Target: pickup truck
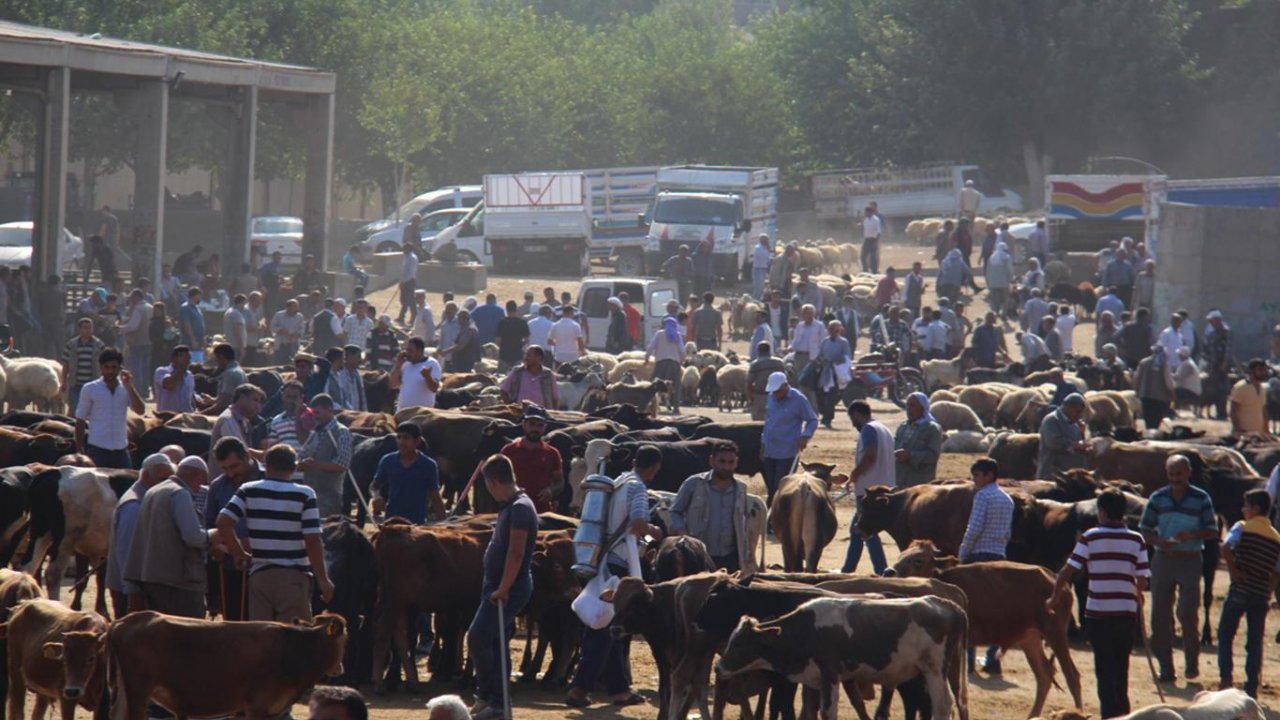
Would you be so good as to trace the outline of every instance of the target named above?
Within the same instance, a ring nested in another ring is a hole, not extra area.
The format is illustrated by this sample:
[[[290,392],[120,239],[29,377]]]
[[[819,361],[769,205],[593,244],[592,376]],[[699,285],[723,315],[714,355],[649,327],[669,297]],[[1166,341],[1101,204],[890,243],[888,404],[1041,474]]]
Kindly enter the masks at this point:
[[[959,193],[967,181],[973,181],[975,187],[983,196],[979,213],[990,214],[1000,211],[1018,211],[1023,209],[1023,199],[1019,194],[1003,187],[984,173],[979,166],[953,163],[936,163],[910,167],[854,168],[816,172],[810,178],[815,213],[820,220],[851,220],[862,217],[864,206],[874,200],[882,217],[907,219],[934,216],[952,216],[957,213]]]

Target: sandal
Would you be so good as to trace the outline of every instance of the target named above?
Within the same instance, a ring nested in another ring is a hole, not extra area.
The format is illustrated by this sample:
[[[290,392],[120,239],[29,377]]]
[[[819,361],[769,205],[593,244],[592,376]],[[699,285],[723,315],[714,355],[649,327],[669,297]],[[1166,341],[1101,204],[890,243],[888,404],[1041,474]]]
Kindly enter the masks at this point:
[[[570,694],[566,696],[565,701],[564,701],[567,706],[575,708],[584,708],[588,707],[592,704],[592,700],[586,696],[579,698]]]
[[[612,704],[616,706],[631,706],[641,704],[647,701],[642,696],[633,692],[624,697],[612,700]]]

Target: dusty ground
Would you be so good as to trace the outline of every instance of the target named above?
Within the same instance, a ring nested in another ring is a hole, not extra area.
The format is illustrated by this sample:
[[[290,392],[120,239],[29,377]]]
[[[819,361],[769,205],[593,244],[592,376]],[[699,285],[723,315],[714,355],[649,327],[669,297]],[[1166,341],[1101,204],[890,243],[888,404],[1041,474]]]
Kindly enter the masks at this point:
[[[656,718],[657,677],[648,647],[639,642],[633,645],[632,660],[635,689],[652,702],[624,709],[600,704],[584,711],[563,706],[563,691],[542,691],[535,685],[513,685],[515,717],[533,720],[551,720],[559,718],[586,718],[590,720],[618,717],[646,719]],[[975,720],[1011,720],[1027,717],[1035,684],[1022,654],[1013,652],[1005,657],[1003,677],[993,679],[982,674],[971,676],[970,713]],[[833,430],[820,429],[803,458],[837,464],[843,472],[851,466],[856,438],[846,417],[838,416]],[[432,683],[424,695],[370,696],[371,713],[374,720],[420,720],[425,717],[424,702],[438,694],[457,692],[455,687]],[[545,285],[576,293],[578,283],[559,278],[498,278],[491,278],[487,290],[496,293],[501,301],[521,297],[527,288],[538,294]],[[1269,617],[1262,698],[1263,705],[1280,706],[1277,688],[1280,684],[1280,646],[1271,641],[1280,622],[1274,610]],[[1166,696],[1173,702],[1187,701],[1201,689],[1217,689],[1216,647],[1202,650],[1200,681],[1164,687]],[[1140,648],[1131,656],[1130,695],[1134,708],[1159,701]],[[881,265],[908,269],[912,260],[922,260],[932,276],[931,247],[886,246]],[[1082,675],[1086,708],[1096,714],[1097,705],[1091,653],[1084,644],[1073,645],[1073,658]],[[966,477],[973,456],[948,454],[942,458],[939,477]],[[823,569],[838,570],[844,559],[848,535],[843,531],[823,555]],[[890,404],[872,401],[877,417],[893,426],[902,420],[902,412]],[[1049,696],[1045,711],[1071,706],[1071,699],[1065,690],[1053,689]],[[1092,349],[1093,325],[1086,322],[1077,328],[1074,339],[1078,347]],[[1213,613],[1215,629],[1222,596],[1227,586],[1227,573],[1220,569],[1215,586],[1217,599]],[[1243,681],[1243,626],[1235,644],[1237,682]],[[836,508],[843,527],[847,527],[853,513],[852,500],[845,500]],[[394,302],[392,289],[371,296],[379,308]],[[699,411],[720,419],[742,419],[742,414],[703,409]],[[781,562],[779,547],[771,540],[767,553],[768,562]],[[856,717],[847,701],[840,707],[840,718]],[[886,549],[891,564],[899,552],[887,538]],[[431,293],[429,300],[437,310],[441,304],[440,293]],[[305,706],[294,707],[294,717],[307,717]],[[753,491],[764,494],[761,480],[752,479]],[[518,658],[523,642],[515,641],[513,654]],[[901,706],[895,703],[893,718],[901,718]],[[869,560],[864,559],[861,571],[869,571]],[[985,294],[979,298],[979,306],[985,311]],[[745,355],[745,342],[735,348]],[[931,287],[926,302],[934,299]],[[1268,711],[1267,718],[1280,717]]]

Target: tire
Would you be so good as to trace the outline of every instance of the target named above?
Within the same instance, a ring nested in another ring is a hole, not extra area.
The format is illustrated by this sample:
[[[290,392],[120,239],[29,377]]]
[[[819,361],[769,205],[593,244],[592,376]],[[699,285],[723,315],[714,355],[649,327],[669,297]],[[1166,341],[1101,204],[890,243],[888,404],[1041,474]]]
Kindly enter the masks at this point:
[[[905,407],[907,397],[914,392],[924,392],[925,387],[923,379],[918,370],[904,368],[899,370],[894,382],[889,388],[889,397],[898,407]]]
[[[640,251],[630,250],[622,252],[618,255],[615,265],[615,271],[619,276],[626,277],[638,277],[644,275],[645,267],[643,254]]]
[[[400,245],[391,241],[384,241],[378,245],[375,252],[380,253],[394,253],[401,252],[402,249]]]
[[[482,264],[479,258],[475,254],[468,250],[460,250],[458,253],[458,261],[464,263]]]

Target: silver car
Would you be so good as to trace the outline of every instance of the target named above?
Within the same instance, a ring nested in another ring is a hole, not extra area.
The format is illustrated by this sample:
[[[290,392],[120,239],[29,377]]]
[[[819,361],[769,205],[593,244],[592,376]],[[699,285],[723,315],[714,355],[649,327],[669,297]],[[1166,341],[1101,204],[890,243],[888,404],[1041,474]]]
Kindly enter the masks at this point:
[[[301,265],[304,221],[300,218],[288,216],[258,216],[251,219],[250,228],[250,253],[260,258],[268,258],[277,251],[282,254],[282,263],[286,265]]]
[[[432,239],[442,230],[458,222],[471,211],[469,207],[439,209],[426,215],[420,225],[420,242],[424,248],[429,247]],[[403,232],[403,227],[392,227],[372,234],[366,238],[362,244],[362,251],[379,253],[400,252]]]
[[[0,224],[0,265],[15,268],[23,265],[30,266],[32,261],[33,229],[33,221],[19,221]],[[83,268],[84,253],[82,240],[63,227],[62,236],[62,245],[60,249],[60,261],[63,270]]]

